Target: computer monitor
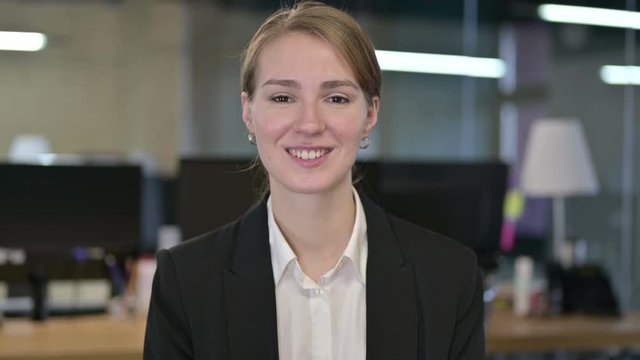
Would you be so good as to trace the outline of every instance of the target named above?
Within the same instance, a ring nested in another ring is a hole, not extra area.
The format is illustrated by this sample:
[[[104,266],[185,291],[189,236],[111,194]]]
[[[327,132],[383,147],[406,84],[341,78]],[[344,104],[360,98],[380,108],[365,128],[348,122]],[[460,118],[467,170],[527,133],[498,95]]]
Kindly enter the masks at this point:
[[[259,183],[255,169],[249,170],[251,159],[228,159],[202,157],[198,158],[181,158],[177,186],[178,222],[181,229],[183,239],[188,239],[215,229],[239,218],[253,205],[258,201],[257,190]]]
[[[500,250],[500,238],[503,219],[503,205],[507,182],[508,168],[505,164],[498,162],[382,162],[375,164],[363,164],[368,173],[372,174],[372,179],[365,174],[365,182],[373,191],[372,197],[378,201],[387,211],[416,224],[450,237],[475,250],[483,267],[490,269],[496,266],[497,256]]]
[[[129,165],[50,165],[0,164],[0,247],[25,249],[28,260],[42,260],[53,261],[62,257],[70,257],[72,248],[83,247],[98,247],[115,254],[133,254],[138,250],[140,239],[141,205],[141,170],[139,166]]]

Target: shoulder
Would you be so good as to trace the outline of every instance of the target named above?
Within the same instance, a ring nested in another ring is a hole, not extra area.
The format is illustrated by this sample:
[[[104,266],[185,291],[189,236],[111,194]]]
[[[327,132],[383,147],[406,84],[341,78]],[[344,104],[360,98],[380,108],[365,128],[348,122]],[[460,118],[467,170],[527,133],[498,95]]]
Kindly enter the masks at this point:
[[[434,258],[432,257],[445,258],[449,261],[456,260],[463,262],[475,262],[475,255],[473,251],[459,242],[443,235],[407,221],[390,214],[388,214],[389,220],[396,233],[399,244],[404,250],[406,257],[423,257]]]
[[[474,252],[459,242],[440,234],[400,218],[388,212],[366,196],[360,195],[367,219],[368,232],[373,232],[377,235],[389,238],[381,241],[392,245],[386,249],[399,248],[405,261],[413,262],[430,270],[459,267],[472,269],[477,266],[477,260]]]
[[[483,273],[479,266],[475,252],[469,248],[454,240],[389,214],[390,222],[395,230],[398,243],[402,250],[405,260],[413,264],[419,293],[423,299],[429,298],[432,305],[439,309],[444,313],[447,306],[454,305],[455,311],[465,311],[476,301],[482,301]]]
[[[158,257],[158,264],[160,267],[164,257],[169,257],[175,265],[176,269],[183,271],[191,269],[197,271],[201,271],[211,267],[223,268],[228,266],[233,254],[235,236],[239,222],[237,221],[185,241],[169,249],[159,252]]]
[[[197,322],[207,307],[221,303],[220,290],[223,286],[223,278],[224,270],[228,268],[232,260],[235,237],[234,233],[239,224],[233,223],[186,241],[169,249],[159,251],[157,255],[157,267],[153,292],[156,298],[170,299],[162,302],[169,304],[179,305],[191,320]]]
[[[475,278],[478,271],[478,261],[474,251],[455,240],[392,215],[388,214],[390,224],[394,230],[398,244],[406,260],[413,263],[418,273],[428,277],[435,275],[442,278],[442,274],[446,272],[448,280],[458,280],[463,283],[467,283]]]
[[[193,275],[199,278],[221,272],[217,270],[229,269],[238,263],[242,264],[253,261],[257,258],[261,259],[269,254],[266,200],[263,200],[250,209],[240,218],[234,222],[186,241],[168,250],[160,251],[158,258],[158,267],[162,262],[162,257],[167,257],[171,259],[177,270],[185,275]]]

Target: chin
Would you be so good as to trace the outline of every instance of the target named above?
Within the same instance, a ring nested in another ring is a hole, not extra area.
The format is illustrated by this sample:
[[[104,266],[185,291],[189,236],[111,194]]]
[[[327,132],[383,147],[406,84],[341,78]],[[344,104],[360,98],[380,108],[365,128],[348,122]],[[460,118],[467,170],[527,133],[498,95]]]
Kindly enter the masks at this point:
[[[288,179],[288,181],[278,182],[280,187],[292,193],[305,194],[309,195],[326,193],[339,187],[345,180],[327,179],[320,179],[315,177],[312,179],[307,178],[293,179]]]
[[[314,194],[321,194],[326,192],[336,187],[327,184],[311,183],[302,183],[300,184],[282,184],[284,189],[290,192],[294,193],[311,195]]]

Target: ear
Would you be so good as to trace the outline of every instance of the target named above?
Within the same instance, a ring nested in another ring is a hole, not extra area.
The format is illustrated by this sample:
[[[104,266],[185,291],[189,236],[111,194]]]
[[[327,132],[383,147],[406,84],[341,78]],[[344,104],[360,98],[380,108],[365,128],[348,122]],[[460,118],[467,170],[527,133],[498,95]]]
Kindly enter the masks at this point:
[[[252,101],[246,91],[241,92],[242,114],[242,119],[247,129],[251,133],[255,133],[252,121],[252,117],[251,108]]]
[[[380,104],[380,100],[379,96],[373,96],[370,104],[367,108],[367,114],[366,123],[364,131],[364,136],[368,136],[372,129],[376,126],[378,119],[378,113]]]

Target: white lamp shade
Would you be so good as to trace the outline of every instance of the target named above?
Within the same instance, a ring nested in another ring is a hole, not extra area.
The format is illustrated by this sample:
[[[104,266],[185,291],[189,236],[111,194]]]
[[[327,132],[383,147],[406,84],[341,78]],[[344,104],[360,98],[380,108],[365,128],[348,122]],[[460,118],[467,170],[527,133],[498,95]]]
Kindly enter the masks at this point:
[[[585,138],[583,128],[580,122],[575,119],[541,119],[534,122],[530,131],[520,180],[523,191],[528,195],[534,197],[563,197],[575,195],[590,195],[598,193],[599,187],[591,157]]]

